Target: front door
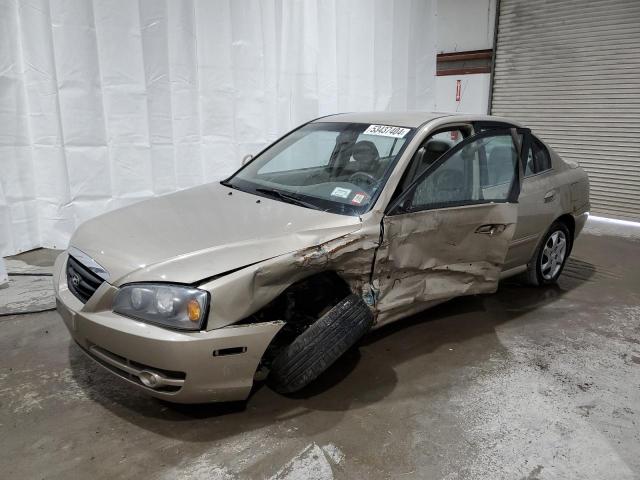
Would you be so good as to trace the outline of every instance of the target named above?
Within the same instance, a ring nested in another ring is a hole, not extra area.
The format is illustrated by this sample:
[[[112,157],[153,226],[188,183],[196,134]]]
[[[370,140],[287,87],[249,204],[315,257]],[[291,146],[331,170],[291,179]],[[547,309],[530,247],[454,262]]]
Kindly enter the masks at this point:
[[[374,271],[378,325],[422,310],[431,305],[456,296],[495,292],[499,278],[517,221],[517,202],[521,178],[518,148],[514,141],[520,132],[515,129],[502,129],[483,132],[467,139],[450,150],[433,164],[390,204],[383,222],[382,242],[378,251]]]

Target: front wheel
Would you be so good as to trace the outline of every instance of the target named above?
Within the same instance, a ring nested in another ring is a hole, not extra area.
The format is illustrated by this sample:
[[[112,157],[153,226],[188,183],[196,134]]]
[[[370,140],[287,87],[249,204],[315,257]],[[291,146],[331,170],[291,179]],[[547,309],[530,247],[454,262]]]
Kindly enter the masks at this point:
[[[571,250],[572,244],[572,239],[570,231],[564,223],[560,222],[554,222],[535,252],[527,272],[529,283],[537,286],[556,283],[562,271]]]
[[[349,295],[312,324],[290,344],[283,349],[273,361],[267,382],[270,387],[280,393],[293,393],[308,385],[332,364],[360,339],[371,327],[373,323],[373,316],[367,305],[357,295]]]

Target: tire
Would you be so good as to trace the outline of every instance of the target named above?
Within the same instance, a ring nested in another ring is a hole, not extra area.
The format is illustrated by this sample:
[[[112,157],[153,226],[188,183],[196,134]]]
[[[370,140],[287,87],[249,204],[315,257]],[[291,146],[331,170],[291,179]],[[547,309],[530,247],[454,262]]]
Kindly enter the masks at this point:
[[[315,322],[279,353],[272,363],[267,383],[272,389],[279,393],[286,394],[296,392],[309,384],[314,380],[357,342],[371,327],[373,323],[373,316],[367,305],[357,296],[352,294],[341,301]]]
[[[552,284],[556,283],[571,252],[573,240],[571,233],[565,224],[557,221],[553,223],[538,246],[528,267],[527,274],[527,280],[531,285],[540,286]],[[559,250],[557,246],[554,247],[554,238],[558,241],[558,239],[564,238],[564,251],[562,255],[558,255]],[[554,248],[556,252],[554,256]]]

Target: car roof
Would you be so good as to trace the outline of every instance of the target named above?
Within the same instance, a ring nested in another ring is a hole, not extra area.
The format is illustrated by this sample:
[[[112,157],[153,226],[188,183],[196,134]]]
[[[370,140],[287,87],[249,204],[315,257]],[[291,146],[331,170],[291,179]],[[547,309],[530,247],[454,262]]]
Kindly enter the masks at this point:
[[[462,121],[467,122],[474,121],[491,121],[508,123],[513,125],[520,126],[518,122],[506,118],[487,115],[475,114],[467,114],[440,112],[422,112],[416,111],[396,112],[376,111],[374,112],[361,112],[341,113],[318,118],[313,122],[335,122],[379,124],[415,128],[419,127],[433,120],[446,118],[448,124],[449,122]]]

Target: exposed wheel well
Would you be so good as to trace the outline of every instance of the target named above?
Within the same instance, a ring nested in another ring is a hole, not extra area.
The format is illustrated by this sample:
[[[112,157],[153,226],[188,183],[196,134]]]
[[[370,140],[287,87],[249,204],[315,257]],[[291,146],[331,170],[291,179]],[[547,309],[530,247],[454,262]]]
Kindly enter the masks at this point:
[[[572,238],[571,237],[572,243],[575,236],[575,220],[571,214],[564,214],[555,220],[564,223],[565,225],[569,230]]]
[[[268,367],[284,346],[288,345],[312,324],[338,303],[352,293],[347,283],[335,271],[327,271],[312,275],[291,285],[277,297],[259,311],[240,322],[244,324],[277,320],[284,320],[285,324],[274,338],[264,354],[259,368]]]
[[[310,321],[319,317],[324,311],[337,303],[351,293],[349,286],[335,271],[326,271],[312,275],[292,284],[277,297],[257,312],[238,323],[243,324],[277,320],[299,323],[303,321],[303,317]]]

